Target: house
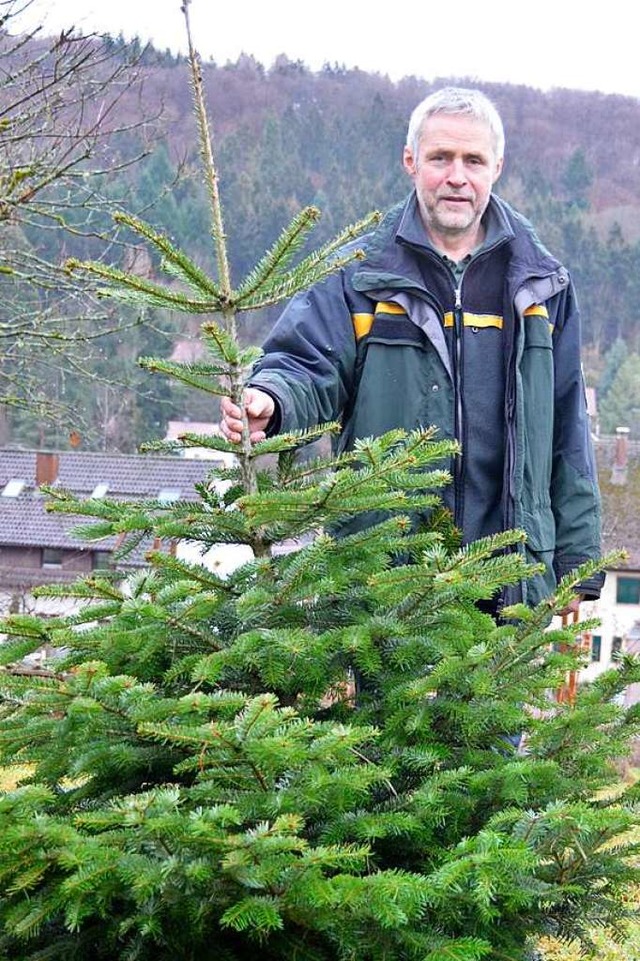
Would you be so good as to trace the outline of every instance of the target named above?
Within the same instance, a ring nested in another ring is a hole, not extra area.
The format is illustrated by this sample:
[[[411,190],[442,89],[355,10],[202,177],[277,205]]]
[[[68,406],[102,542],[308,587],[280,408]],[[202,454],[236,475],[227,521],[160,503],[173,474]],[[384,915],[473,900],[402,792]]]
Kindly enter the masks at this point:
[[[607,553],[624,550],[627,556],[608,567],[605,584],[599,601],[582,605],[581,615],[588,617],[595,616],[601,623],[588,638],[590,649],[590,663],[581,676],[592,679],[614,663],[616,654],[622,652],[640,654],[640,443],[631,441],[628,428],[619,428],[615,437],[598,437],[595,446],[603,508],[602,529],[603,551]],[[640,699],[640,685],[632,685],[626,692],[626,703],[634,703]]]
[[[46,498],[40,490],[43,485],[63,488],[81,498],[104,498],[123,500],[156,499],[161,501],[198,500],[195,484],[205,481],[215,462],[151,454],[124,455],[73,451],[53,452],[0,449],[0,614],[30,610],[45,614],[58,612],[59,604],[41,599],[36,603],[31,592],[35,586],[72,581],[95,570],[113,565],[114,537],[92,543],[78,540],[72,529],[88,519],[46,511]],[[144,551],[137,551],[117,564],[122,569],[144,565]]]

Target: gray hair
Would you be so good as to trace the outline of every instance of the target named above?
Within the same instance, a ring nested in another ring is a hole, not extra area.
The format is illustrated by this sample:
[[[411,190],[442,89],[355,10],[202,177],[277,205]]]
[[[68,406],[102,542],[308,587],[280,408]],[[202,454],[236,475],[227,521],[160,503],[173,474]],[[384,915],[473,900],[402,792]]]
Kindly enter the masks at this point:
[[[501,159],[504,154],[505,138],[503,124],[497,109],[490,99],[479,90],[453,87],[446,87],[429,95],[414,109],[409,122],[406,142],[414,158],[418,156],[420,141],[424,125],[427,119],[436,114],[463,114],[485,123],[489,126],[494,143],[496,159]]]

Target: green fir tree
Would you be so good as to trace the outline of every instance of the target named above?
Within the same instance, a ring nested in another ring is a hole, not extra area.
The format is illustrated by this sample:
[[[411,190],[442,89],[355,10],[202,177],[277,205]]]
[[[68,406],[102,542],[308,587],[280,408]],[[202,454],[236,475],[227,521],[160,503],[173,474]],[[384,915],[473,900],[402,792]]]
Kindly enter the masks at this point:
[[[1,628],[10,636],[1,650],[0,755],[2,766],[22,765],[23,783],[0,796],[0,955],[8,961],[127,959],[131,961],[243,961],[259,955],[267,961],[522,961],[543,931],[588,942],[593,924],[623,930],[627,887],[638,877],[632,831],[639,813],[624,793],[612,793],[617,767],[638,727],[638,712],[620,707],[618,693],[640,673],[632,658],[580,689],[574,705],[550,697],[579,659],[576,626],[548,632],[549,614],[571,597],[571,580],[535,611],[519,607],[499,626],[474,603],[528,574],[520,532],[510,532],[461,548],[437,497],[454,446],[425,430],[370,439],[337,459],[297,460],[296,449],[337,426],[326,425],[303,435],[283,435],[252,446],[246,433],[239,450],[220,439],[185,435],[180,444],[235,452],[238,467],[212,470],[198,503],[79,501],[55,491],[51,507],[87,517],[78,534],[93,540],[119,534],[125,551],[153,541],[146,568],[131,576],[99,574],[48,592],[80,601],[78,614],[50,620],[14,615]],[[150,282],[98,264],[69,265],[100,278],[107,296],[203,316],[210,361],[187,367],[144,361],[194,389],[241,398],[243,382],[259,351],[239,345],[235,326],[242,313],[287,297],[358,254],[355,238],[365,224],[347,230],[316,253],[296,259],[317,213],[303,210],[241,285],[233,288],[197,59],[192,50],[193,83],[211,205],[217,272],[212,279],[158,232],[124,213],[120,220],[148,242],[179,287]],[[166,547],[177,542],[247,544],[254,558],[223,578],[202,564],[181,560]],[[61,653],[39,677],[24,677],[12,665],[46,642]]]

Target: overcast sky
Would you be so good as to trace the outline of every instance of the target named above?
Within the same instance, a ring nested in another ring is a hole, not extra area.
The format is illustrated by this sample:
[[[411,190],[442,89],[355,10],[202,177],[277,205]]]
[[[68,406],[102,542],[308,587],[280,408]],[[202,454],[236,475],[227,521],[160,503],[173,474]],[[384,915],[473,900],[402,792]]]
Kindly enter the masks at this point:
[[[192,0],[190,9],[195,42],[202,56],[222,64],[243,52],[252,54],[268,68],[280,52],[303,61],[314,70],[329,62],[387,74],[395,80],[409,74],[430,79],[453,76],[530,85],[545,90],[555,86],[640,96],[638,36],[634,6],[627,0],[610,0],[597,6],[574,0],[536,0],[523,5],[509,0],[453,0],[449,3],[412,0],[375,4],[370,0],[322,0],[316,3],[299,0]],[[73,24],[85,31],[99,31],[152,40],[159,49],[185,50],[185,31],[179,0],[32,0],[32,6],[53,32]],[[384,16],[375,13],[375,7],[385,11]]]

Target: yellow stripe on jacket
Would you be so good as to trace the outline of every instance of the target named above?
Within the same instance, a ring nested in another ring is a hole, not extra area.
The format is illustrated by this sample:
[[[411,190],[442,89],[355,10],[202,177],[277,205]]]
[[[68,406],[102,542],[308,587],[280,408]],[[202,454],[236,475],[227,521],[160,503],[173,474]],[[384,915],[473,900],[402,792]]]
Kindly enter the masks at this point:
[[[463,325],[466,327],[479,328],[493,328],[502,329],[503,325],[503,318],[497,315],[465,313],[463,315]],[[444,316],[444,324],[445,328],[454,327],[454,316],[453,312],[447,312]]]
[[[543,305],[534,304],[525,310],[523,314],[526,317],[536,316],[548,319],[549,316],[547,308]],[[549,322],[549,329],[551,333],[555,329],[553,324]]]
[[[373,324],[375,316],[382,314],[401,315],[406,315],[405,309],[394,302],[378,302],[375,309],[375,313],[355,313],[351,314],[356,339],[359,340],[369,333]],[[463,326],[468,327],[482,329],[492,328],[503,329],[503,319],[500,315],[482,314],[477,314],[466,312],[463,315]],[[532,305],[524,311],[524,317],[538,317],[549,318],[547,308],[543,305]],[[454,327],[454,317],[453,312],[446,312],[443,319],[445,328]],[[553,330],[553,325],[549,324],[550,329]]]
[[[351,314],[356,340],[359,340],[369,333],[373,324],[376,315],[386,314],[397,315],[406,315],[405,309],[399,305],[393,302],[377,302],[375,309],[375,313],[368,313],[361,312]]]

